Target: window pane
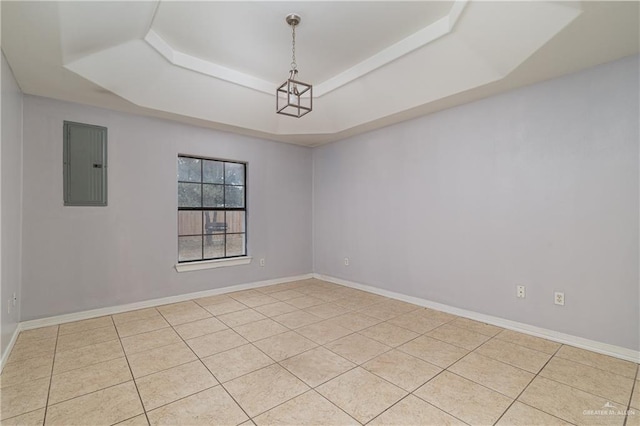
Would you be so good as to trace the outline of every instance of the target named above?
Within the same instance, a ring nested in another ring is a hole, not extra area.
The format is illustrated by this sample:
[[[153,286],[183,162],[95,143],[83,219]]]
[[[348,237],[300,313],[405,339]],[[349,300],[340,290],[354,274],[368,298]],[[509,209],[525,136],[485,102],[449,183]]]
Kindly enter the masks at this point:
[[[227,234],[226,239],[226,256],[240,256],[245,254],[245,234]]]
[[[201,182],[201,168],[200,164],[201,160],[192,158],[182,157],[178,157],[178,181]]]
[[[244,185],[244,168],[245,168],[244,164],[230,163],[225,163],[225,184],[230,185]]]
[[[202,236],[196,237],[191,236],[187,237],[178,237],[179,247],[179,261],[200,260],[202,259]]]
[[[241,233],[245,232],[245,212],[241,211],[228,211],[226,214],[226,226],[227,232],[232,233]]]
[[[224,202],[223,185],[203,184],[203,201],[204,207],[224,207]]]
[[[179,207],[201,207],[201,185],[192,183],[178,183],[178,203]]]
[[[223,162],[207,160],[203,160],[203,182],[210,183],[224,184],[224,173]]]
[[[224,234],[220,235],[206,235],[204,243],[204,254],[205,258],[218,258],[225,257],[224,249],[225,245],[225,239]]]
[[[202,234],[202,211],[178,211],[178,235],[198,235]]]
[[[225,206],[234,208],[239,206],[240,208],[244,207],[244,186],[229,186],[225,185]]]
[[[215,234],[224,233],[226,229],[225,220],[225,211],[204,211],[205,229],[205,234]]]

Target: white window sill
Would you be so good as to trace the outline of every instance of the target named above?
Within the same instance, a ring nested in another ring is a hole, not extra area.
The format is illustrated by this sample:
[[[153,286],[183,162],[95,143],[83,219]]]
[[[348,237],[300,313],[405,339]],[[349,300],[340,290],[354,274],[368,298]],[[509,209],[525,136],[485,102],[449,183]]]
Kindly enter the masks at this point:
[[[233,258],[202,261],[195,262],[181,263],[176,264],[175,268],[177,272],[185,272],[208,269],[224,267],[235,266],[243,265],[251,263],[253,257],[246,256]]]

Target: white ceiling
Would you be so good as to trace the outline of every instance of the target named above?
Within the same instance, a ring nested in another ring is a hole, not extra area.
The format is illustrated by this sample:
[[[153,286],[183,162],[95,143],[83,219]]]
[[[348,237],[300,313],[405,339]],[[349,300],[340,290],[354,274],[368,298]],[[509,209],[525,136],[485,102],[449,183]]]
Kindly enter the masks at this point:
[[[467,2],[462,0],[435,2],[192,2],[163,0],[139,2],[2,2],[2,48],[24,93],[32,94],[173,119],[194,124],[310,146],[337,139],[637,53],[639,49],[639,2]],[[297,30],[297,54],[301,80],[314,84],[314,112],[300,119],[275,115],[275,88],[286,79],[291,57],[291,33],[283,18],[292,11],[301,14],[303,20]]]

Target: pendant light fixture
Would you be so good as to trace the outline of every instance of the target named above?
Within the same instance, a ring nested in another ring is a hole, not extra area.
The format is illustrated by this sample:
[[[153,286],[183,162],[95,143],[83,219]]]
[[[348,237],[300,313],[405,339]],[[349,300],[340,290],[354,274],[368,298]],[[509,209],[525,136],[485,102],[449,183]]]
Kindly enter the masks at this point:
[[[295,47],[296,39],[296,27],[301,21],[301,17],[297,14],[293,13],[286,16],[286,21],[292,30],[292,57],[291,68],[289,72],[289,77],[283,84],[279,86],[276,92],[276,113],[299,118],[312,111],[312,85],[299,81],[297,68]]]

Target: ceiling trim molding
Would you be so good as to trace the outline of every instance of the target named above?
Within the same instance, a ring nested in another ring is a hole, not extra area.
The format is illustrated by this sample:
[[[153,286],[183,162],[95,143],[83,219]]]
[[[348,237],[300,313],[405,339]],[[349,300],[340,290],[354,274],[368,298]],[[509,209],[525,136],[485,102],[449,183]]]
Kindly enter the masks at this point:
[[[451,32],[467,4],[468,0],[455,0],[448,15],[443,17],[402,40],[380,51],[372,56],[328,79],[314,86],[314,90],[316,99],[331,92],[428,44]],[[245,87],[268,94],[273,94],[278,84],[255,77],[250,75],[182,52],[175,49],[156,32],[151,27],[143,40],[170,63],[177,66]]]
[[[276,84],[235,70],[230,68],[183,53],[174,49],[158,34],[151,28],[144,38],[145,41],[171,64],[232,83],[268,94],[274,94],[277,86]]]

